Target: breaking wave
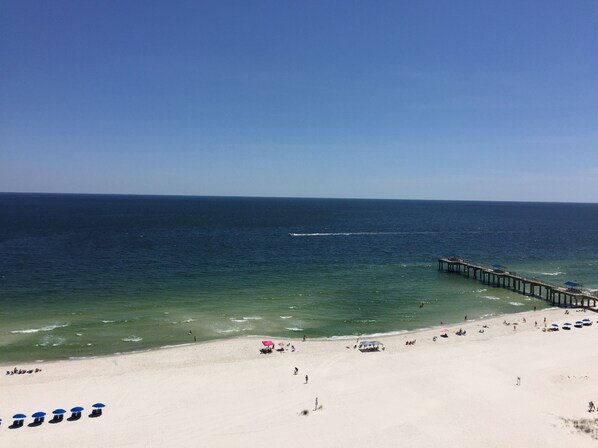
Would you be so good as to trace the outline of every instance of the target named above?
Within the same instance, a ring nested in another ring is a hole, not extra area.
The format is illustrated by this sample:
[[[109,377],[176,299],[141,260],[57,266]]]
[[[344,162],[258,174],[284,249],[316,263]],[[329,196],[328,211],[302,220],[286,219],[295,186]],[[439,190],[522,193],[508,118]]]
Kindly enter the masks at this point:
[[[65,324],[59,324],[47,326],[45,327],[28,329],[20,330],[14,330],[9,333],[16,334],[25,334],[51,331],[57,328],[63,328],[68,326],[69,324],[67,323]]]

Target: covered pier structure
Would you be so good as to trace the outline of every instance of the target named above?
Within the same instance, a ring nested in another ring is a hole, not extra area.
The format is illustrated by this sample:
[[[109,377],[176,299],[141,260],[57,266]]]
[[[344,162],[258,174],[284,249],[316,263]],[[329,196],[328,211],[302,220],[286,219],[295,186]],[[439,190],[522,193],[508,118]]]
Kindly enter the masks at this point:
[[[504,266],[497,265],[489,266],[456,257],[438,257],[438,269],[443,272],[454,273],[477,280],[489,286],[505,288],[524,295],[536,297],[544,300],[555,306],[589,309],[598,312],[598,295],[582,290],[577,283],[568,282],[563,286],[556,285],[520,275],[515,272],[507,271]]]

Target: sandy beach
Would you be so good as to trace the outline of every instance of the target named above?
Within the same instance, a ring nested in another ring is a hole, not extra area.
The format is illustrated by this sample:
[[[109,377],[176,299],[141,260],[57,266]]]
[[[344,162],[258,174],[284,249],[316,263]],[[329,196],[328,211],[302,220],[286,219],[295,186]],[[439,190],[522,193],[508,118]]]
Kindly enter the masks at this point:
[[[297,350],[259,354],[262,338],[252,337],[92,359],[22,365],[15,367],[43,369],[38,374],[4,375],[16,366],[3,364],[0,385],[0,435],[5,446],[92,447],[204,446],[215,447],[245,446],[334,447],[394,446],[529,447],[595,446],[598,435],[597,413],[588,413],[588,401],[598,402],[598,348],[593,344],[598,332],[595,313],[551,309],[467,322],[447,328],[448,338],[440,338],[444,326],[391,336],[367,338],[383,342],[384,350],[364,353],[355,348],[356,339],[322,340],[273,340],[292,344]],[[42,426],[30,427],[31,417],[22,428],[10,429],[12,415],[21,412],[29,416],[39,410],[50,414]],[[52,409],[85,406],[81,420],[49,424]],[[547,324],[571,322],[588,317],[595,325],[556,332],[542,332],[545,316]],[[92,403],[102,402],[107,405],[101,418],[89,418]],[[466,331],[465,337],[454,334],[461,328]]]

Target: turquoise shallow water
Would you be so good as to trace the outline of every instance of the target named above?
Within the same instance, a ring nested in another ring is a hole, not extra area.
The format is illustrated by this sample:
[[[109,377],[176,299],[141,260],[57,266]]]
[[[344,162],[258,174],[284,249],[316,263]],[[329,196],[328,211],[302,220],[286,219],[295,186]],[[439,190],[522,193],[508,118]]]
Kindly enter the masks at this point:
[[[96,356],[192,342],[254,334],[281,337],[337,337],[405,331],[459,320],[544,307],[544,302],[437,271],[436,256],[454,254],[489,264],[500,263],[515,271],[558,283],[574,279],[590,289],[598,289],[598,205],[466,202],[287,199],[0,194],[0,218],[0,361],[17,362]]]

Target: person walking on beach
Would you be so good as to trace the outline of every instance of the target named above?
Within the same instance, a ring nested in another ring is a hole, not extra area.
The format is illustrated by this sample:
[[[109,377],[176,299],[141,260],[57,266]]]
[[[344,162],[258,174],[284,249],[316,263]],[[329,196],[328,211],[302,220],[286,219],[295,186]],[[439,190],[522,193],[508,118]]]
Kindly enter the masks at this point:
[[[296,366],[294,369],[294,375],[297,375],[298,373],[298,369]]]
[[[318,397],[316,397],[315,400],[315,406],[314,410],[315,412],[318,408]]]
[[[308,384],[308,375],[306,375],[305,378],[305,384]]]
[[[594,401],[590,401],[589,403],[589,407],[588,412],[592,412],[596,410],[595,406],[593,402]],[[316,402],[317,404],[317,400],[316,398]]]
[[[519,386],[521,385],[521,380],[520,376],[517,376],[517,380],[516,385]]]

